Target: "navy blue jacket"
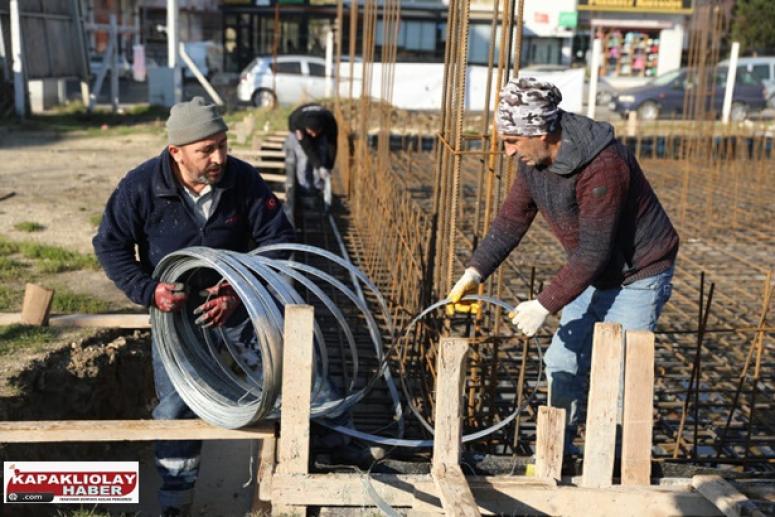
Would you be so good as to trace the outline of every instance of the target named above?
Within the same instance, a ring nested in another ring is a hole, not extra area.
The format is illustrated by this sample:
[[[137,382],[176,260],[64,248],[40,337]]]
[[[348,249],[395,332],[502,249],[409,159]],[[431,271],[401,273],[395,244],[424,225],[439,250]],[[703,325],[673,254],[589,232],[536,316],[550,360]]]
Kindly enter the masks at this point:
[[[128,173],[120,182],[108,201],[98,232],[93,241],[95,252],[107,275],[133,302],[146,306],[152,304],[157,281],[151,277],[154,268],[162,258],[171,252],[192,246],[200,246],[246,252],[255,246],[294,241],[294,230],[284,214],[279,202],[254,167],[233,157],[228,157],[223,177],[217,185],[213,185],[213,200],[211,214],[204,226],[200,225],[183,197],[187,195],[173,173],[167,148],[160,155],[147,161]],[[139,250],[139,262],[135,254],[135,244]]]

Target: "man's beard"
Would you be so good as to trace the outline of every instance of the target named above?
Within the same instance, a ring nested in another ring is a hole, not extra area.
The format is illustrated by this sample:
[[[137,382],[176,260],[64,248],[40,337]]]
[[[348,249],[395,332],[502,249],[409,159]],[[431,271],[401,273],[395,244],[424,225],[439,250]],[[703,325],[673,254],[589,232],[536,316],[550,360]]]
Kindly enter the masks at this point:
[[[216,172],[221,173],[223,168],[219,167],[217,168],[208,170],[204,174],[197,176],[194,180],[195,183],[207,185],[212,185],[217,183],[221,179],[221,174],[215,179],[210,178],[210,174]]]

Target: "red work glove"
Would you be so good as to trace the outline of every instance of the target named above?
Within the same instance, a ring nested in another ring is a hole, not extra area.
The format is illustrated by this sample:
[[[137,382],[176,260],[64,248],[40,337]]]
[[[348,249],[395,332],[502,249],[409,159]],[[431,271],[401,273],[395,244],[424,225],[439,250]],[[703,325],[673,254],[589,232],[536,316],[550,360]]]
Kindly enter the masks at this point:
[[[200,325],[204,328],[223,325],[233,313],[242,303],[228,282],[222,282],[200,292],[200,296],[206,297],[207,301],[194,310],[194,315],[200,316],[195,320],[195,324]]]
[[[179,309],[186,299],[186,295],[183,283],[168,283],[160,282],[156,287],[154,293],[154,306],[159,310],[163,312],[173,312]]]

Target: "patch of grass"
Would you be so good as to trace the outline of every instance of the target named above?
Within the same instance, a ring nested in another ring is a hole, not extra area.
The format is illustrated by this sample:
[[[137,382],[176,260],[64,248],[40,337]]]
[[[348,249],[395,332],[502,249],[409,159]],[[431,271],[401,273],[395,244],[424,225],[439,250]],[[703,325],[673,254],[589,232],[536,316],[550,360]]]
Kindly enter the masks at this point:
[[[45,229],[45,226],[40,224],[36,222],[28,221],[24,221],[13,225],[16,230],[30,233],[35,232],[41,231]]]
[[[4,280],[17,279],[21,277],[23,272],[29,269],[29,265],[5,256],[0,256],[0,279]]]
[[[96,213],[89,216],[89,222],[95,227],[99,227],[102,221],[103,217],[103,213]]]
[[[89,113],[81,102],[75,101],[55,109],[50,113],[34,115],[19,125],[25,129],[36,130],[45,130],[64,133],[73,132],[84,133],[88,136],[109,135],[121,135],[142,132],[164,132],[164,122],[169,114],[169,109],[143,104],[128,110],[122,114],[113,113],[109,110],[99,110]]]
[[[57,273],[85,269],[98,269],[99,267],[96,257],[76,252],[57,246],[24,241],[12,241],[0,236],[0,256],[19,254],[26,258],[34,260],[38,270],[44,273]]]
[[[109,304],[106,302],[88,295],[76,293],[65,290],[58,290],[56,288],[52,302],[52,313],[64,313],[68,314],[75,313],[101,313],[109,310]]]
[[[13,289],[5,285],[0,284],[0,311],[6,312],[13,311],[17,311],[20,309],[23,295],[23,291],[20,289]]]
[[[0,355],[7,355],[13,353],[20,348],[38,344],[55,338],[60,334],[61,330],[56,328],[31,326],[18,324],[7,326],[0,326]]]

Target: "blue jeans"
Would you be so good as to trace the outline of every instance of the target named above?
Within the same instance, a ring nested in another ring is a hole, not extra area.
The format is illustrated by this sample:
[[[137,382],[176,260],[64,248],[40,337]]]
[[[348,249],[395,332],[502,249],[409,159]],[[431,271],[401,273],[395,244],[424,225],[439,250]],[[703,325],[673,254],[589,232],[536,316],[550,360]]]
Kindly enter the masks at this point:
[[[572,444],[587,397],[588,378],[591,362],[592,343],[594,324],[598,322],[613,322],[621,324],[624,330],[654,330],[664,305],[670,297],[672,288],[673,267],[664,272],[614,289],[600,289],[590,286],[562,310],[560,325],[544,357],[549,388],[549,405],[566,409],[566,453],[576,452]]]
[[[162,479],[162,485],[159,491],[159,502],[161,508],[186,506],[192,503],[195,482],[198,476],[201,449],[202,444],[201,440],[178,440],[174,441],[156,441],[155,446],[155,465]],[[161,361],[155,340],[152,336],[152,362],[156,394],[159,402],[151,414],[155,420],[189,419],[197,417],[180,397],[176,391]]]

